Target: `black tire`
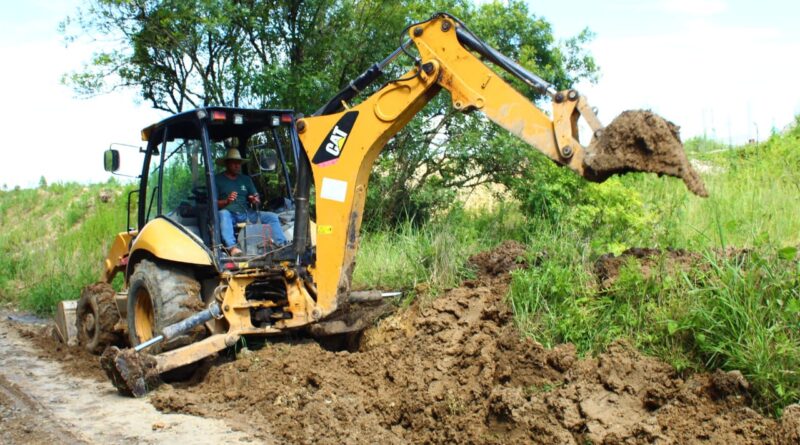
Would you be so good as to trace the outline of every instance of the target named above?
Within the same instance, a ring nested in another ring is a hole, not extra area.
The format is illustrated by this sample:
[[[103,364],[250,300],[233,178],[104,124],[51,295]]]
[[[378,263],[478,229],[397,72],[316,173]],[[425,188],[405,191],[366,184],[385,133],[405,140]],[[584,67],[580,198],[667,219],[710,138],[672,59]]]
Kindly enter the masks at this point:
[[[115,292],[111,285],[102,281],[85,287],[82,291],[76,309],[76,324],[78,344],[91,353],[98,355],[102,353],[106,347],[113,345],[118,346],[123,343],[122,337],[113,329],[121,317],[114,301]]]
[[[136,265],[135,272],[131,276],[127,304],[127,313],[128,333],[130,344],[135,346],[161,333],[163,328],[183,320],[205,308],[200,296],[200,285],[189,268],[143,260]],[[163,342],[150,347],[147,352],[154,354],[171,350],[196,342],[206,336],[205,326],[200,326],[165,343]]]

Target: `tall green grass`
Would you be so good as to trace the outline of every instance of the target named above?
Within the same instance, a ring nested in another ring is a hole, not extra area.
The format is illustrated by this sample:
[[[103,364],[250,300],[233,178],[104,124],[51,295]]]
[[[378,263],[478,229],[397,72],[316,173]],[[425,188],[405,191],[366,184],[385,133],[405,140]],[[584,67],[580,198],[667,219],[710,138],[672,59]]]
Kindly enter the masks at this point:
[[[77,298],[82,287],[99,279],[103,260],[114,234],[123,230],[126,216],[126,196],[122,187],[113,181],[108,183],[86,186],[72,183],[51,185],[32,190],[0,191],[0,301],[9,301],[40,314],[51,313],[59,300]],[[111,192],[111,200],[103,203],[98,196],[103,189]]]
[[[735,255],[718,250],[705,251],[688,269],[671,264],[665,256],[657,260],[655,270],[645,275],[637,261],[633,258],[621,269],[619,277],[610,288],[602,289],[592,271],[592,261],[575,261],[583,255],[584,247],[554,230],[548,236],[539,239],[532,249],[547,248],[548,253],[537,267],[515,273],[512,283],[510,299],[522,331],[548,346],[569,342],[574,343],[581,354],[596,354],[619,338],[626,338],[644,352],[664,359],[681,371],[709,370],[713,369],[740,370],[752,384],[757,405],[767,411],[778,412],[785,405],[796,402],[800,396],[800,379],[796,371],[800,366],[800,268],[796,260],[773,250],[743,252]]]
[[[409,291],[413,294],[422,284],[426,295],[436,295],[444,289],[456,286],[465,278],[471,276],[473,272],[467,265],[468,256],[489,248],[506,239],[522,240],[525,235],[521,228],[523,224],[522,216],[515,209],[501,206],[492,213],[476,214],[457,208],[438,220],[419,228],[410,221],[396,228],[377,232],[363,234],[353,278],[354,288],[378,287],[384,289],[397,289]]]

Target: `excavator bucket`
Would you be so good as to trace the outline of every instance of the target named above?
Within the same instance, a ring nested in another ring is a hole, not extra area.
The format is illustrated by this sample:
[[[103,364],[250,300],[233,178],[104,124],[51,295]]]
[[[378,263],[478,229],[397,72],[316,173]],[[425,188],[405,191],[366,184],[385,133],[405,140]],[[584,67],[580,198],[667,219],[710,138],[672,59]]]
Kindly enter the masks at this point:
[[[646,110],[624,111],[607,126],[597,131],[586,150],[584,161],[584,177],[595,182],[601,182],[614,174],[624,174],[630,172],[649,172],[681,178],[691,192],[702,197],[707,197],[708,193],[700,177],[688,161],[679,134],[679,127],[654,113]]]

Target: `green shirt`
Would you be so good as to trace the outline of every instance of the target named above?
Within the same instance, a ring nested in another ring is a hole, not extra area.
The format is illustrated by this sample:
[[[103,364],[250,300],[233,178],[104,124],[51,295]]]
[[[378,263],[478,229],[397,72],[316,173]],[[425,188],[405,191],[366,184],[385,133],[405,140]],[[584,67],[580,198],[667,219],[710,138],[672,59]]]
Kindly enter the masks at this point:
[[[224,173],[215,174],[215,181],[218,193],[218,200],[227,199],[231,192],[237,192],[237,197],[235,201],[222,208],[233,213],[246,213],[248,203],[247,196],[257,194],[257,192],[251,178],[246,175],[238,175],[235,180],[228,177]]]

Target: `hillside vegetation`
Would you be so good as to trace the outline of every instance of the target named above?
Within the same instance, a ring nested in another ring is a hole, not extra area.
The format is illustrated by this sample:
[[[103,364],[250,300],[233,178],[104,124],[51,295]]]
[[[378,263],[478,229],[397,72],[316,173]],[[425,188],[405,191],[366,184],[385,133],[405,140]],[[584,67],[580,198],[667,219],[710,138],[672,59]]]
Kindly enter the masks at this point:
[[[86,186],[73,183],[41,186],[37,189],[26,189],[0,192],[0,293],[0,301],[17,304],[23,308],[42,314],[50,314],[59,300],[78,298],[81,288],[100,279],[102,261],[114,234],[125,229],[127,196],[124,187],[113,180],[107,183]]]
[[[701,150],[709,141],[693,140],[686,143],[712,195],[704,200],[689,194],[678,179],[639,175],[611,179],[603,184],[586,184],[569,172],[544,162],[535,165],[537,182],[509,189],[499,204],[483,211],[465,210],[458,202],[423,225],[410,221],[364,233],[354,278],[357,288],[405,289],[409,298],[429,298],[473,275],[466,262],[470,255],[511,238],[527,244],[531,269],[515,272],[509,297],[522,331],[545,345],[573,342],[581,354],[596,354],[618,338],[626,338],[643,351],[669,361],[680,372],[710,369],[741,370],[752,384],[753,397],[764,411],[780,414],[782,408],[800,398],[800,275],[796,252],[800,236],[800,207],[794,205],[800,192],[800,129],[797,125],[761,144],[708,153]],[[33,190],[0,191],[0,301],[43,314],[51,313],[57,300],[78,297],[81,287],[99,278],[101,261],[114,234],[126,226],[126,188],[113,181],[98,185],[56,184]],[[618,268],[611,280],[601,276],[597,266],[632,247],[654,248],[645,260],[630,254],[617,259]]]

